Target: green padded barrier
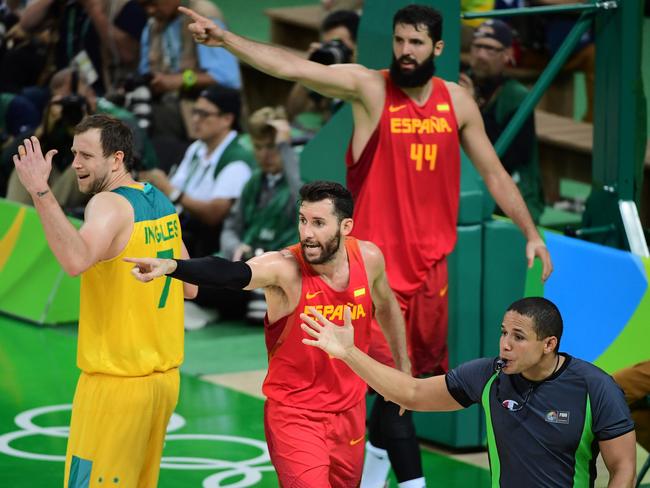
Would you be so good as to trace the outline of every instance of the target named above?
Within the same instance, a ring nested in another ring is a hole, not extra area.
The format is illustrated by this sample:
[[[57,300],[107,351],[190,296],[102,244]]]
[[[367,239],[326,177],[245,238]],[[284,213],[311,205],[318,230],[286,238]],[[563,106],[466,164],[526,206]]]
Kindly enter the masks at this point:
[[[469,225],[481,223],[484,219],[484,193],[487,191],[477,171],[466,155],[462,151],[461,160],[461,171],[460,198],[458,220],[458,225]]]
[[[448,261],[449,277],[449,324],[448,342],[450,367],[454,367],[461,363],[479,357],[481,352],[480,321],[481,269],[482,225],[458,226],[458,242]],[[455,412],[439,413],[413,413],[418,437],[434,442],[460,448],[471,448],[481,445],[481,412],[479,406],[475,405],[470,408]]]
[[[49,249],[37,214],[33,208],[0,199],[0,312],[40,324],[53,324],[77,321],[79,311],[79,279],[70,277],[65,274]],[[78,228],[80,221],[70,219]]]
[[[500,335],[500,325],[505,310],[514,301],[524,296],[527,265],[525,254],[525,240],[519,229],[509,220],[496,220],[484,224],[483,231],[482,266],[483,271],[482,298],[482,344],[480,356],[492,356],[497,355]]]

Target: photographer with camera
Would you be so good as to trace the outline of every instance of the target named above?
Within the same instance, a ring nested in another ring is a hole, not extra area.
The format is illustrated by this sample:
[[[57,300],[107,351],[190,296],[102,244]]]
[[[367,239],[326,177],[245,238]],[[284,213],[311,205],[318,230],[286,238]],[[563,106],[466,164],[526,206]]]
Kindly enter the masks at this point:
[[[187,28],[189,21],[177,12],[180,4],[189,6],[220,25],[225,26],[222,14],[215,4],[207,0],[169,0],[163,1],[141,0],[149,18],[146,26],[142,33],[140,59],[138,71],[148,82],[148,87],[151,92],[151,133],[154,138],[154,143],[160,154],[175,154],[186,149],[190,141],[197,138],[197,134],[192,131],[193,125],[191,112],[194,101],[203,89],[216,84],[238,90],[242,86],[237,58],[224,49],[212,49],[195,45]]]
[[[192,111],[193,131],[199,136],[187,149],[183,158],[177,168],[172,170],[169,176],[159,169],[140,173],[140,179],[151,183],[168,196],[178,209],[185,242],[191,254],[198,257],[209,255],[219,250],[219,240],[221,226],[251,175],[253,156],[250,150],[244,145],[238,132],[241,107],[240,91],[213,84],[201,93]]]
[[[76,173],[72,167],[73,156],[70,150],[74,135],[74,128],[86,115],[99,114],[111,115],[125,123],[134,132],[135,152],[134,156],[136,169],[152,168],[158,165],[154,150],[146,135],[138,126],[133,114],[101,97],[97,97],[94,91],[79,72],[71,68],[67,68],[55,73],[50,82],[51,99],[45,109],[41,123],[33,134],[39,139],[45,152],[54,149],[58,151],[53,160],[53,167],[49,181],[52,193],[63,208],[72,209],[85,205],[89,197],[79,191]],[[26,204],[32,204],[32,198],[22,185],[14,171],[9,179],[6,199]]]
[[[480,24],[474,33],[470,51],[470,65],[460,72],[459,84],[467,90],[476,101],[482,116],[486,133],[492,143],[496,142],[528,93],[528,89],[518,81],[504,75],[504,70],[512,60],[513,33],[508,24],[497,19],[491,19]],[[526,120],[501,160],[504,167],[512,177],[519,189],[534,222],[538,223],[545,206],[539,164],[539,157],[534,117],[532,113]],[[498,208],[497,213],[504,214]]]
[[[360,17],[356,12],[349,10],[340,10],[330,13],[323,21],[321,27],[321,42],[312,44],[308,52],[309,60],[325,65],[352,63],[356,62],[356,38]],[[311,138],[322,127],[342,103],[338,100],[324,97],[320,94],[296,83],[292,88],[286,102],[287,112],[294,127],[305,133],[306,138]]]

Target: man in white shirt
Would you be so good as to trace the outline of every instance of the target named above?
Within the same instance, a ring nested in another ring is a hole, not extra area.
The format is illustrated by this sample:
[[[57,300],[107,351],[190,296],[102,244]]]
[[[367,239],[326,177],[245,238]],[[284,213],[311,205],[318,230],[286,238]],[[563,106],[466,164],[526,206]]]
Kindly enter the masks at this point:
[[[192,112],[192,124],[198,139],[188,147],[182,160],[176,171],[172,170],[170,179],[160,170],[148,171],[141,175],[141,179],[146,179],[163,191],[177,207],[186,244],[192,256],[204,256],[218,251],[221,224],[240,195],[245,183],[249,180],[254,159],[251,151],[242,145],[238,133],[241,102],[239,91],[214,84],[201,93]]]

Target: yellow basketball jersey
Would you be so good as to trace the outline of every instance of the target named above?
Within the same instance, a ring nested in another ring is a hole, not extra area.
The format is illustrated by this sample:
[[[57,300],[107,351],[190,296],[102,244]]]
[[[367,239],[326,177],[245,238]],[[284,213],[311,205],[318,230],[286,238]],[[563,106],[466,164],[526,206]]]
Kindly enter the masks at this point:
[[[182,282],[166,277],[143,283],[136,280],[130,273],[133,264],[122,261],[124,257],[146,257],[179,258],[182,244],[180,224],[174,207],[162,193],[147,183],[143,188],[138,185],[118,188],[112,191],[127,199],[134,209],[134,228],[129,240],[123,251],[113,259],[99,262],[83,273],[81,277],[79,330],[77,360],[78,368],[87,373],[101,373],[122,376],[143,376],[156,371],[163,372],[180,365],[183,359],[183,297]]]

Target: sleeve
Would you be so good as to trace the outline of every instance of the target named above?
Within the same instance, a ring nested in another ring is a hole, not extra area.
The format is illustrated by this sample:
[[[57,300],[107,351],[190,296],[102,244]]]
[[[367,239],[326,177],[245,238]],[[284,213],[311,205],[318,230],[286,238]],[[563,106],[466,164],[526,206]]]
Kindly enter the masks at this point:
[[[612,377],[599,370],[599,375],[589,382],[589,397],[591,402],[592,418],[592,430],[596,438],[600,441],[608,440],[618,437],[627,433],[634,429],[634,424],[622,390],[614,381]]]
[[[468,407],[481,401],[481,396],[486,383],[494,373],[494,363],[495,359],[487,358],[480,358],[462,364],[447,373],[445,377],[447,387],[450,393],[455,400],[464,407]]]
[[[220,172],[210,195],[207,196],[207,199],[223,198],[230,199],[236,199],[240,197],[244,186],[251,177],[251,170],[248,164],[243,161],[234,161],[229,164]]]
[[[202,45],[198,45],[198,58],[200,68],[206,72],[218,83],[230,88],[237,89],[241,89],[241,77],[239,69],[239,65],[236,57],[224,48],[215,48]],[[226,26],[219,19],[211,19],[223,28]]]

